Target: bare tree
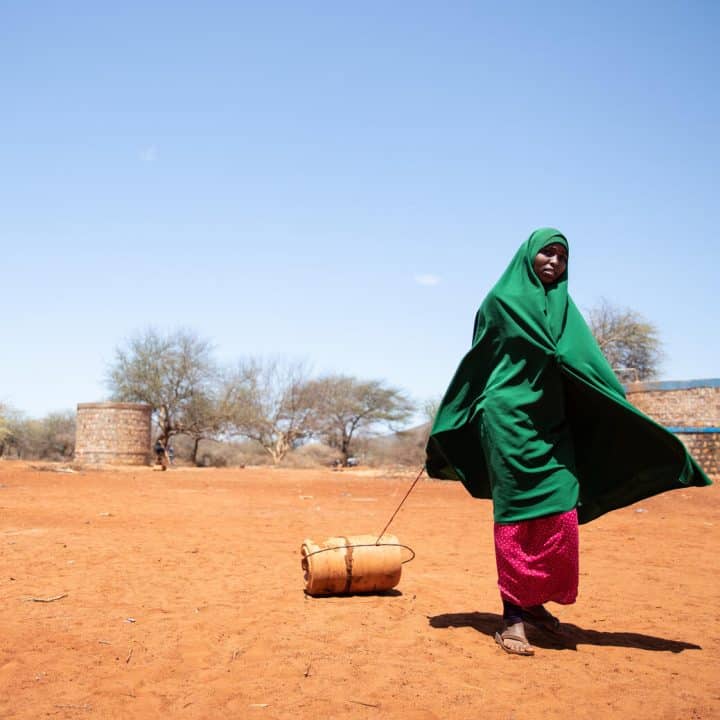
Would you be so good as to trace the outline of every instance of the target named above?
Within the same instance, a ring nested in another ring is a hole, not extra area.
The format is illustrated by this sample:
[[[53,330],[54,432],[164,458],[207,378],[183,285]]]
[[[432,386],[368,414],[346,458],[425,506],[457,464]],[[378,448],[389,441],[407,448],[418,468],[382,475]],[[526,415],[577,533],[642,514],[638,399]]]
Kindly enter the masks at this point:
[[[588,311],[588,324],[603,353],[621,382],[640,381],[653,378],[657,375],[662,357],[662,350],[657,328],[633,310],[614,307],[603,299],[599,306]]]
[[[235,369],[228,374],[224,383],[222,405],[228,433],[245,437],[258,443],[276,464],[282,461],[289,451],[311,436],[314,405],[314,399],[308,391],[309,370],[304,362],[273,359],[250,358],[241,361]]]
[[[213,380],[216,376],[215,365],[211,357],[211,345],[191,332],[183,329],[166,335],[151,329],[132,337],[124,347],[117,348],[114,362],[109,369],[107,381],[114,400],[147,403],[151,405],[161,440],[165,446],[173,435],[186,431],[186,427],[212,426],[212,420],[205,417],[201,423],[199,416],[201,407],[210,411],[211,403],[206,403],[204,398],[210,393]]]
[[[329,375],[310,383],[309,391],[316,399],[316,406],[314,423],[316,434],[330,446],[340,451],[342,464],[346,466],[352,453],[353,442],[359,435],[371,435],[384,427],[394,428],[397,424],[407,421],[413,413],[414,405],[400,390],[388,386],[381,380],[362,381],[352,377],[340,375]]]
[[[55,459],[67,459],[73,456],[75,445],[76,413],[72,411],[52,413],[37,421],[38,429],[38,446],[37,451],[40,457]]]
[[[441,402],[441,397],[432,397],[434,398],[429,398],[424,401],[421,408],[423,417],[425,422],[431,425],[433,423],[439,409]]]
[[[176,434],[182,433],[192,439],[192,447],[190,451],[190,458],[193,464],[197,464],[199,444],[201,440],[215,439],[225,431],[227,420],[222,403],[215,389],[207,389],[194,394],[185,405],[176,430]]]

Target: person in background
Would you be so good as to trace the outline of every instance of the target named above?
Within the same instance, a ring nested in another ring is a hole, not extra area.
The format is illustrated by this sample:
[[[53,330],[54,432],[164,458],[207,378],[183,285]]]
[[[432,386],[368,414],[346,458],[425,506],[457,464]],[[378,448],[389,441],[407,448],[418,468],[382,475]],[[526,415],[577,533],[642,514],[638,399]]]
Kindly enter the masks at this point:
[[[156,457],[156,464],[162,466],[164,471],[167,467],[169,458],[166,452],[165,446],[160,437],[155,441],[154,450]]]

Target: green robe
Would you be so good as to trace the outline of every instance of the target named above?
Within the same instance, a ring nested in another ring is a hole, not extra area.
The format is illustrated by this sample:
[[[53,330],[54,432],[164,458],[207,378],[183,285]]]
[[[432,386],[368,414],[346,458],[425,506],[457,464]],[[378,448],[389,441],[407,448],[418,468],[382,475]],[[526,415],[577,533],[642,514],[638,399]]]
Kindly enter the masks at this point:
[[[550,286],[543,285],[532,267],[537,251],[554,241],[568,247],[566,238],[556,229],[544,228],[534,232],[517,253],[476,314],[473,345],[459,365],[435,417],[427,447],[426,467],[429,477],[460,480],[473,497],[493,499],[495,522],[511,523],[577,509],[579,522],[588,522],[609,511],[671,489],[712,484],[679,439],[632,406],[567,290],[567,270]]]

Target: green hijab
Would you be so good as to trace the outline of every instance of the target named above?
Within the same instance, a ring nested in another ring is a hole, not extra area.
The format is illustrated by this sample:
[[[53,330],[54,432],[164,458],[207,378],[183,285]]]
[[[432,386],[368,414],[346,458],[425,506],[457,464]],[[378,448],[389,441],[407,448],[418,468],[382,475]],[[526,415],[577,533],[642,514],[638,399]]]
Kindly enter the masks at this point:
[[[534,232],[518,251],[503,274],[485,298],[476,315],[472,347],[461,362],[436,414],[427,447],[426,470],[431,477],[460,480],[474,497],[492,498],[496,522],[517,522],[577,508],[580,522],[587,522],[611,510],[670,489],[711,483],[677,438],[641,413],[625,399],[624,391],[567,291],[567,270],[550,286],[543,285],[532,265],[539,250],[553,242],[569,249],[568,241],[557,229],[543,228]]]

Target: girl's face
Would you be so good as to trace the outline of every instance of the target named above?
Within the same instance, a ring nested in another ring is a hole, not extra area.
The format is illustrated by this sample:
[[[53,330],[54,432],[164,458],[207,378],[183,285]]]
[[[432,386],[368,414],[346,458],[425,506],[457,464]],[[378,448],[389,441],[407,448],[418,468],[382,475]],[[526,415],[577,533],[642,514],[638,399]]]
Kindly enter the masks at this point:
[[[555,282],[566,270],[568,261],[568,254],[566,249],[561,243],[551,243],[540,250],[536,256],[533,263],[533,268],[536,274],[544,285],[549,285]]]

